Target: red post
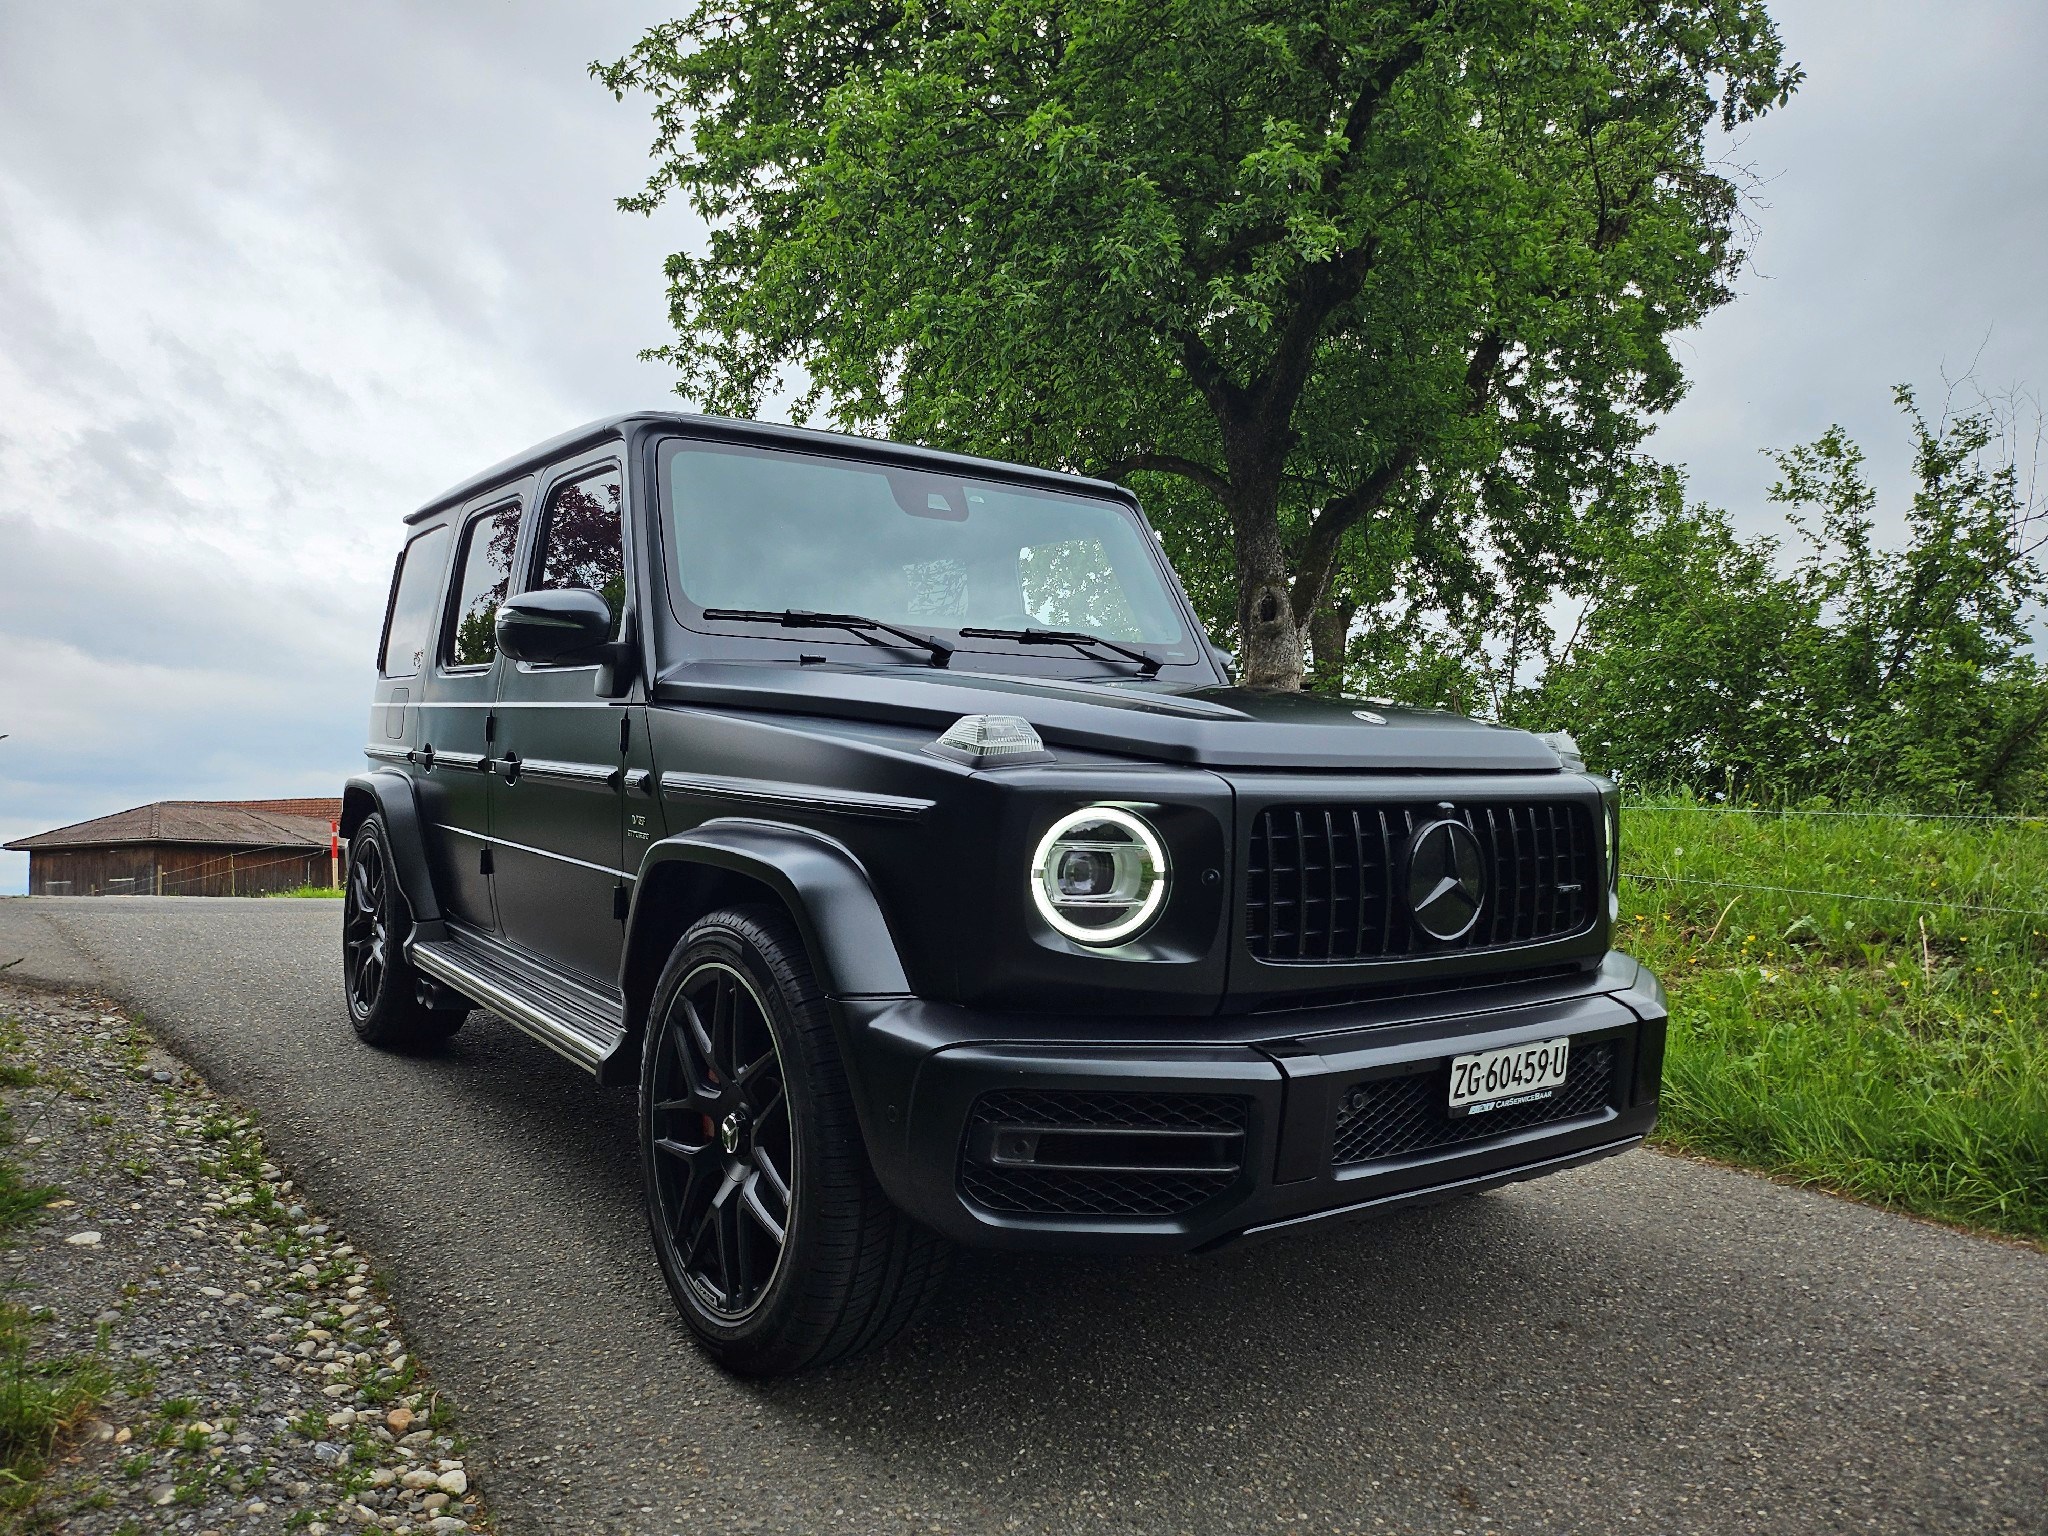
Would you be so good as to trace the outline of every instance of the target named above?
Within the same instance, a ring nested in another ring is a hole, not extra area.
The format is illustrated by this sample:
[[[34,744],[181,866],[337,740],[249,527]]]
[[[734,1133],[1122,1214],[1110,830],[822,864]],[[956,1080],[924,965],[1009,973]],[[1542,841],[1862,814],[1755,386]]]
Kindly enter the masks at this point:
[[[339,855],[338,822],[330,821],[330,889],[339,889]]]

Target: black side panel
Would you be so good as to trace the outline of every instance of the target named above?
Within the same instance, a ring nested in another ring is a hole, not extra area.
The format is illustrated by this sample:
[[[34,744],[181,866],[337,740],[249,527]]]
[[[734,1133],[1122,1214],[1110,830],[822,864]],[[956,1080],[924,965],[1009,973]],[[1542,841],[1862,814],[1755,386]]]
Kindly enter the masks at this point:
[[[346,839],[374,809],[383,815],[400,885],[417,924],[439,926],[442,914],[425,857],[421,822],[410,777],[397,771],[374,770],[346,781],[341,832]]]

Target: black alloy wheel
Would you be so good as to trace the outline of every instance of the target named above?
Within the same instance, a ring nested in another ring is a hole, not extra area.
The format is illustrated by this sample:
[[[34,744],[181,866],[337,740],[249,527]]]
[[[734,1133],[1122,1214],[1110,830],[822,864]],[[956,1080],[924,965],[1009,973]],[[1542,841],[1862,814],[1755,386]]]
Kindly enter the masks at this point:
[[[655,1253],[672,1296],[701,1348],[727,1370],[759,1377],[816,1367],[882,1343],[901,1329],[943,1278],[950,1246],[892,1205],[871,1170],[839,1048],[837,1028],[800,935],[778,907],[742,907],[708,913],[681,935],[653,991],[642,1041],[639,1120],[644,1197]]]
[[[405,956],[404,943],[411,930],[411,916],[395,878],[388,835],[381,815],[366,818],[351,838],[342,923],[344,989],[351,1021],[359,1037],[372,1045],[400,1049],[421,1049],[441,1044],[461,1026],[469,1011],[466,1003],[435,1007],[421,1000],[421,980]]]
[[[352,842],[350,870],[344,902],[344,977],[351,1013],[359,1019],[369,1017],[380,998],[388,976],[388,958],[391,936],[385,885],[385,858],[381,840],[360,837]]]
[[[765,1004],[746,975],[724,960],[711,959],[692,969],[669,996],[651,1079],[650,1132],[660,1223],[675,1266],[706,1309],[721,1319],[739,1321],[761,1304],[783,1262],[795,1199],[796,1137],[779,1050]]]

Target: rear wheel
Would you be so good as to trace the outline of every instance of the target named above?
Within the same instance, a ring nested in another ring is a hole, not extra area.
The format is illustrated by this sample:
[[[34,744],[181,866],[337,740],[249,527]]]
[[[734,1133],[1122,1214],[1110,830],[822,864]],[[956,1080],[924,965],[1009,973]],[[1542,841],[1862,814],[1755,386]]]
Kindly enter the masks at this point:
[[[898,1211],[879,1188],[866,1158],[832,1024],[799,940],[779,911],[740,908],[711,914],[683,935],[657,986],[646,1030],[640,1092],[643,1181],[655,1250],[671,1294],[705,1351],[730,1370],[749,1375],[781,1374],[827,1363],[893,1337],[943,1278],[948,1245]]]
[[[343,917],[343,964],[345,989],[351,1020],[360,1039],[383,1048],[418,1049],[437,1045],[453,1034],[467,1017],[468,1008],[432,1008],[418,1001],[419,979],[402,951],[411,922],[393,870],[388,834],[380,815],[371,815],[351,838]]]

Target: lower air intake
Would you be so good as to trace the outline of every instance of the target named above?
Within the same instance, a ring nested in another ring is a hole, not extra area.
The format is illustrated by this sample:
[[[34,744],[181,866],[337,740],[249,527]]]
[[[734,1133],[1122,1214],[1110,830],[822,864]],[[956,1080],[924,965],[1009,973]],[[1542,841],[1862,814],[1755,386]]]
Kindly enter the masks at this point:
[[[1247,1108],[1243,1096],[1067,1090],[1007,1090],[982,1095],[971,1112],[959,1176],[961,1194],[969,1203],[995,1214],[1054,1218],[1157,1219],[1183,1215],[1225,1192],[1237,1181],[1243,1166]]]
[[[1609,1040],[1574,1049],[1567,1081],[1551,1098],[1462,1118],[1451,1118],[1447,1112],[1447,1071],[1439,1070],[1362,1082],[1342,1097],[1333,1137],[1333,1164],[1344,1167],[1479,1141],[1516,1131],[1600,1113],[1611,1104],[1616,1057],[1616,1044]]]

